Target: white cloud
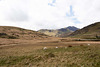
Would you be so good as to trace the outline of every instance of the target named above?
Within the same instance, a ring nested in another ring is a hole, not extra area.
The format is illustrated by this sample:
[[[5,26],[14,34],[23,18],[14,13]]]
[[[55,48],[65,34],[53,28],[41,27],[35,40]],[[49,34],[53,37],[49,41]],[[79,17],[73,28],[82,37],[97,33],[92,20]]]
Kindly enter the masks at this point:
[[[47,28],[48,29],[55,29],[69,26],[73,26],[73,25],[77,27],[81,28],[89,24],[99,21],[100,17],[99,18],[100,14],[100,0],[1,0],[0,3],[0,25],[16,26],[19,27],[30,29],[36,30],[41,29]],[[74,14],[74,17],[73,15],[70,17],[66,16],[66,12],[68,14],[70,14],[70,6],[72,6]],[[78,23],[79,22],[81,23]]]

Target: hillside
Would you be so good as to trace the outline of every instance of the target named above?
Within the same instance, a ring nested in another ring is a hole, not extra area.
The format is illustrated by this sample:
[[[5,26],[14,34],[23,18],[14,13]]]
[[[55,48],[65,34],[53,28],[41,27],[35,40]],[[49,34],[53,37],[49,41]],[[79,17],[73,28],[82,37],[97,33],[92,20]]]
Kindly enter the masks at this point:
[[[96,36],[100,36],[100,22],[95,22],[97,23],[94,23],[83,28],[74,32],[71,34],[70,35],[70,36],[83,38],[96,38]]]
[[[8,26],[0,26],[0,38],[14,39],[34,39],[47,38],[48,36],[44,34],[34,31],[21,28]]]
[[[67,35],[79,29],[73,26],[69,26],[69,27],[58,29],[54,30],[42,29],[37,32],[40,32],[50,36],[59,37],[64,37],[65,33]]]

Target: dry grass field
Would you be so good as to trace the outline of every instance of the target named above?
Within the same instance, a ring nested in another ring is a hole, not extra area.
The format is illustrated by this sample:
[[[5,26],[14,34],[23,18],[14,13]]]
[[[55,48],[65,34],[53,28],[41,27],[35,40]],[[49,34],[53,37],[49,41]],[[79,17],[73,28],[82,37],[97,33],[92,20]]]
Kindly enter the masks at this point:
[[[49,39],[37,40],[28,40],[12,39],[0,39],[0,67],[100,67],[100,42],[96,41],[93,42],[89,41],[73,41],[70,39],[66,39],[52,38],[54,39],[50,38]]]

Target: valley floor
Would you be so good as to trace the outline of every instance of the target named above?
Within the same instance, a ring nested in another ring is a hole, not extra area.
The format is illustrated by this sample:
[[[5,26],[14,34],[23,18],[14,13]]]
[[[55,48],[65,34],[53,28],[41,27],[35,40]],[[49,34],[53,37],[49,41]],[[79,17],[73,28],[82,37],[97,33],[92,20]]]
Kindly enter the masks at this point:
[[[70,39],[52,38],[54,39],[50,38],[52,39],[35,40],[28,40],[12,39],[0,39],[0,67],[100,67],[100,42],[98,41],[73,41]]]

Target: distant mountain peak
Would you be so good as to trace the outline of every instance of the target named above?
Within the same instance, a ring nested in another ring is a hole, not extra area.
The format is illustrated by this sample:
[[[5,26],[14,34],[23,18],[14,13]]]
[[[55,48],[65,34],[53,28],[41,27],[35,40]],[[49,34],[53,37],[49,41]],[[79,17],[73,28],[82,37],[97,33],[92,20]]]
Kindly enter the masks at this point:
[[[67,26],[70,27],[76,27],[74,26]]]
[[[73,26],[69,26],[64,28],[54,30],[52,29],[53,30],[46,29],[42,29],[38,31],[42,33],[43,33],[50,36],[62,37],[63,35],[63,38],[65,34],[66,35],[75,31],[79,29],[79,28]]]
[[[78,28],[74,26],[69,26],[66,28],[72,31],[75,31],[79,29],[80,28]]]

